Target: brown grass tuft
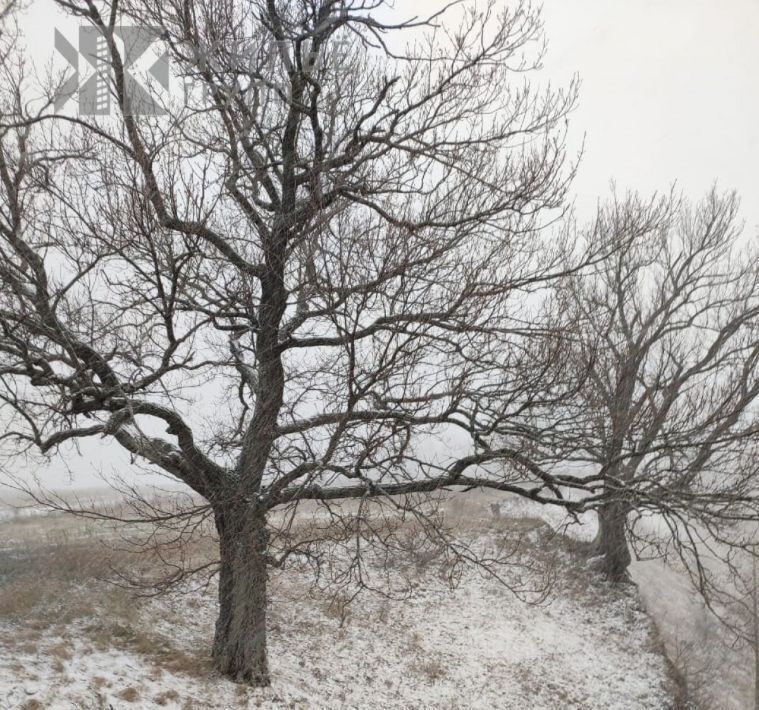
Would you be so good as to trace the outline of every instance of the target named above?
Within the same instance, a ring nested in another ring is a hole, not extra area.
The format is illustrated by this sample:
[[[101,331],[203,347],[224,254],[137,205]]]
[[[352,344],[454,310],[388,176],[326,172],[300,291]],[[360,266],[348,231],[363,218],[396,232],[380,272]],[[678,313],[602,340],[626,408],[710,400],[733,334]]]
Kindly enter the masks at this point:
[[[73,655],[68,645],[63,642],[61,642],[47,649],[46,653],[62,661],[68,661],[72,659]]]
[[[168,704],[173,701],[175,702],[179,699],[179,695],[174,689],[166,691],[159,694],[154,697],[153,701],[156,705],[163,706]]]
[[[140,695],[139,690],[133,687],[127,687],[118,693],[117,696],[121,699],[131,703],[135,702],[140,699]]]

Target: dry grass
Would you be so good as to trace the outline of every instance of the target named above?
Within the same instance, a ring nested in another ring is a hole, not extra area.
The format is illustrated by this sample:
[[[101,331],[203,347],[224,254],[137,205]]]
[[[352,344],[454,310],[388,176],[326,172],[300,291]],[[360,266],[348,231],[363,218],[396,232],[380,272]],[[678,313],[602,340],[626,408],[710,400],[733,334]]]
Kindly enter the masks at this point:
[[[52,656],[61,661],[68,661],[72,659],[73,655],[67,645],[62,642],[47,649],[47,655]]]
[[[159,706],[164,706],[170,703],[178,701],[180,696],[175,690],[169,690],[156,695],[153,699],[154,703]]]
[[[106,618],[94,620],[84,628],[87,637],[98,650],[106,651],[115,647],[139,654],[155,665],[157,669],[201,677],[208,675],[211,670],[211,663],[205,648],[190,652],[178,648],[167,638],[144,624],[141,619],[139,606],[132,601],[129,605]]]
[[[32,584],[30,577],[11,579],[0,587],[0,618],[5,618],[15,620],[21,619],[29,615],[31,611],[42,603],[47,597],[45,589],[46,585],[43,580],[38,580],[37,584]]]
[[[110,548],[98,534],[84,539],[76,527],[79,521],[71,520],[72,530],[78,531],[73,542],[71,533],[60,529],[61,520],[54,518],[44,538],[46,544],[20,543],[9,552],[0,550],[0,619],[14,623],[18,630],[11,638],[4,638],[5,652],[39,655],[49,659],[52,670],[63,674],[72,656],[70,647],[62,642],[47,647],[42,640],[51,631],[65,638],[69,627],[76,623],[87,643],[100,650],[119,648],[139,653],[160,669],[201,676],[210,673],[210,664],[205,647],[194,654],[178,649],[166,638],[145,624],[141,616],[143,605],[127,590],[107,582],[114,571],[135,564],[133,555]],[[20,539],[16,521],[0,527],[0,539]],[[39,520],[34,520],[34,530],[44,527]],[[22,521],[22,528],[32,527],[30,522]],[[122,701],[133,702],[129,697],[121,696]]]
[[[137,702],[140,698],[140,694],[139,690],[133,687],[127,687],[119,692],[116,696],[127,702],[132,703]]]
[[[431,656],[432,657],[417,658],[410,666],[412,671],[429,683],[435,683],[443,679],[447,676],[447,668],[442,658]]]
[[[24,654],[33,655],[37,653],[38,649],[38,644],[35,642],[22,640],[16,644],[16,648],[19,652]]]
[[[116,565],[124,561],[118,559],[119,553],[108,549],[96,538],[87,541],[67,544],[63,541],[53,545],[21,546],[13,548],[11,554],[0,552],[0,580],[5,579],[0,588],[0,617],[14,621],[33,619],[45,623],[54,621],[66,623],[91,614],[95,611],[88,596],[75,593],[78,587],[109,576]]]

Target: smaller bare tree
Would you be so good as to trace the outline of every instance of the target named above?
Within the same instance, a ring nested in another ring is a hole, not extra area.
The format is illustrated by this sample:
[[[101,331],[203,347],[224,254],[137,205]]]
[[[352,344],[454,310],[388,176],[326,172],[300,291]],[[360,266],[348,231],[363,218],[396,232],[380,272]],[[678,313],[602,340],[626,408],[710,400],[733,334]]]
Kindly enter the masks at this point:
[[[756,517],[755,477],[751,462],[758,435],[755,404],[759,395],[759,271],[756,253],[740,249],[741,233],[737,220],[738,202],[734,195],[711,192],[694,208],[670,195],[646,201],[636,196],[613,200],[601,209],[587,238],[611,239],[618,247],[611,258],[561,282],[557,298],[559,318],[578,325],[572,353],[574,369],[587,375],[575,401],[574,424],[564,440],[573,461],[589,466],[602,485],[598,511],[599,528],[595,548],[610,579],[622,581],[631,560],[629,541],[643,554],[679,554],[701,590],[708,586],[708,571],[700,561],[700,552],[713,541],[742,543],[742,536],[731,537],[732,523]]]

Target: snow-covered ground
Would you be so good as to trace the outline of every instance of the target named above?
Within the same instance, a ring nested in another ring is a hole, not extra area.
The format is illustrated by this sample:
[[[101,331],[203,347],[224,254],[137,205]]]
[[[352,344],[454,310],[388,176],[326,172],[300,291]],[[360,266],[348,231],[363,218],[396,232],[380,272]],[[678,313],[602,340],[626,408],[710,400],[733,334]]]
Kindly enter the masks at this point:
[[[265,691],[245,689],[214,676],[206,660],[215,616],[214,587],[137,603],[96,581],[78,579],[51,595],[0,616],[0,708],[59,709],[189,708],[353,708],[575,710],[663,710],[671,706],[671,685],[649,621],[631,588],[613,591],[537,523],[529,536],[535,552],[544,557],[550,547],[558,578],[546,603],[537,606],[520,600],[504,586],[470,568],[453,590],[434,563],[415,568],[413,593],[403,601],[364,593],[340,614],[325,593],[314,591],[306,571],[291,570],[273,577],[271,586],[270,657],[273,685]],[[511,523],[502,521],[490,530],[476,533],[487,538],[511,534]],[[6,580],[9,589],[23,595],[23,581]],[[512,570],[528,583],[534,571]]]

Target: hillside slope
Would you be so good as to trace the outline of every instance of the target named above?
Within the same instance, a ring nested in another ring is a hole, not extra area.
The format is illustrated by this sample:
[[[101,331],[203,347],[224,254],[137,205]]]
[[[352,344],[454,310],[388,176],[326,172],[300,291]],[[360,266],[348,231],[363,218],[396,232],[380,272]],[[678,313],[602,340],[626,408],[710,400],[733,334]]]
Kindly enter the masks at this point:
[[[478,569],[466,568],[451,587],[451,571],[435,560],[409,552],[409,559],[395,562],[413,586],[407,599],[390,599],[365,592],[346,607],[340,594],[312,588],[307,570],[291,570],[273,577],[271,586],[270,651],[273,688],[263,691],[246,690],[213,676],[206,660],[215,616],[214,586],[137,603],[123,592],[92,579],[99,575],[91,545],[40,557],[25,564],[5,565],[5,581],[0,583],[0,707],[35,709],[175,708],[179,709],[286,708],[396,708],[554,710],[662,710],[672,706],[665,662],[652,641],[652,628],[632,589],[611,590],[543,524],[533,520],[488,520],[484,505],[478,509],[486,523],[463,531],[485,547],[524,534],[526,559],[539,560],[554,579],[548,600],[537,605],[520,600],[504,585]],[[540,587],[546,578],[536,569],[511,568],[504,571],[504,580],[511,585]],[[17,555],[32,554],[20,547]]]

